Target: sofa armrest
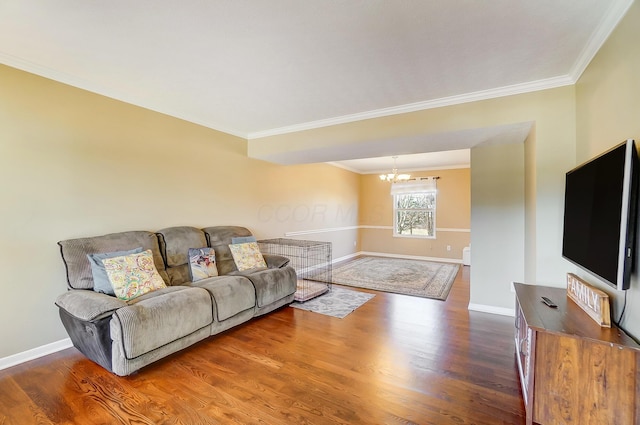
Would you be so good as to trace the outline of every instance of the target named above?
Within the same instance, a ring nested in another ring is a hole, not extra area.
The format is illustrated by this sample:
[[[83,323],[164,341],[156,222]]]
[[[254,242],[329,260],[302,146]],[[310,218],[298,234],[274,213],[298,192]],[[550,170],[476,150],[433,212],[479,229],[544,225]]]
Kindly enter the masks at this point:
[[[91,321],[99,319],[109,315],[118,309],[127,305],[126,302],[115,297],[89,290],[70,290],[58,297],[55,303],[57,306],[76,318],[86,321]]]
[[[272,254],[263,254],[263,256],[268,268],[282,268],[286,266],[290,263],[290,259],[286,257],[278,255]]]

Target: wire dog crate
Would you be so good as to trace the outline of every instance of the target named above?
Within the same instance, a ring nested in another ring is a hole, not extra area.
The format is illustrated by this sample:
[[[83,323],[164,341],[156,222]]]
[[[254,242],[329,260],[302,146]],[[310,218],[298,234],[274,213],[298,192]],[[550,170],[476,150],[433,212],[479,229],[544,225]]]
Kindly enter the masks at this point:
[[[303,302],[323,294],[331,289],[332,275],[332,242],[313,241],[278,238],[258,241],[261,252],[268,254],[280,255],[290,259],[290,264],[295,270],[298,278],[295,296],[296,301]]]

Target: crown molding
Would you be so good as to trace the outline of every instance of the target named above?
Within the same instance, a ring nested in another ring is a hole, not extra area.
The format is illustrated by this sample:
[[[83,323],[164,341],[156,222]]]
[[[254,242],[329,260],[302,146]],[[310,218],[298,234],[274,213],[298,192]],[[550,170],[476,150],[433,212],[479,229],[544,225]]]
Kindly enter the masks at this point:
[[[589,64],[625,15],[633,3],[634,0],[621,1],[613,2],[611,7],[604,18],[591,36],[585,47],[579,56],[569,74],[575,85]]]
[[[548,89],[574,84],[575,80],[569,76],[563,76],[464,94],[381,109],[298,124],[262,131],[248,133],[200,120],[166,108],[159,108],[145,104],[145,102],[130,95],[118,92],[94,82],[40,65],[0,51],[0,63],[18,69],[71,86],[180,119],[218,131],[247,140],[253,140],[273,136],[371,119],[472,102]],[[618,15],[617,19],[612,19],[608,22],[615,24],[623,17]],[[610,28],[605,34],[609,34],[614,28]],[[624,12],[628,9],[629,5],[625,5]]]
[[[568,74],[561,76],[470,93],[375,110],[288,126],[262,131],[249,133],[246,139],[251,140],[342,124],[400,114],[497,98],[572,85],[576,83],[592,60],[633,4],[634,0],[626,0],[613,3],[611,8],[601,23],[591,36],[588,42]]]
[[[575,83],[593,57],[634,1],[628,0],[622,7],[615,8],[607,17],[606,24],[600,26],[574,67],[573,72],[569,75],[509,86],[398,106],[320,120],[267,130],[248,133],[192,118],[167,108],[158,108],[150,106],[132,96],[104,87],[97,83],[40,65],[0,51],[0,63],[30,73],[97,94],[190,122],[247,140],[252,140],[284,134],[348,123],[369,119],[395,115],[501,97],[560,87]]]
[[[248,140],[252,140],[290,133],[354,122],[364,120],[401,114],[473,102],[555,88],[574,84],[574,80],[568,75],[550,78],[526,83],[518,84],[453,96],[392,107],[315,121],[251,133],[247,135]]]
[[[575,84],[599,50],[633,4],[633,0],[621,0],[614,2],[604,18],[592,35],[568,74],[561,76],[464,94],[352,114],[249,133],[188,116],[171,108],[157,107],[149,104],[143,99],[103,86],[98,83],[40,65],[0,51],[0,63],[62,83],[180,119],[218,131],[247,140],[251,140],[365,120],[473,102],[555,88]]]
[[[247,140],[247,133],[236,130],[190,117],[169,108],[158,108],[147,104],[144,100],[138,99],[133,96],[103,86],[98,83],[86,80],[77,76],[69,74],[46,67],[0,51],[0,63],[39,76],[61,83],[97,94],[169,116],[183,120],[224,133],[232,135]]]

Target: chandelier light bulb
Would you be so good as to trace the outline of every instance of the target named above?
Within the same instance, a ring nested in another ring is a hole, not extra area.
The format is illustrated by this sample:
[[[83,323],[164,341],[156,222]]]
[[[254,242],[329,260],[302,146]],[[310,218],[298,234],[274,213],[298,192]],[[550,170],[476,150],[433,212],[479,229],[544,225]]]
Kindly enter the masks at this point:
[[[389,182],[394,183],[401,181],[407,181],[412,177],[408,174],[398,174],[398,171],[396,162],[397,156],[393,156],[394,164],[392,169],[392,173],[387,174],[383,174],[379,176],[380,180]]]

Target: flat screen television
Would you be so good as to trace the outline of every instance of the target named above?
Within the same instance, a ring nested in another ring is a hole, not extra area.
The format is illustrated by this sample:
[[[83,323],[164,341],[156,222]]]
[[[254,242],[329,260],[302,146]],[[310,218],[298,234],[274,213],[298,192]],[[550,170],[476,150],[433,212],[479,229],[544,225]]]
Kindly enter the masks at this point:
[[[619,291],[629,289],[631,274],[635,261],[636,208],[638,192],[638,159],[634,141],[630,139],[566,173],[562,256],[574,264],[598,277]]]

